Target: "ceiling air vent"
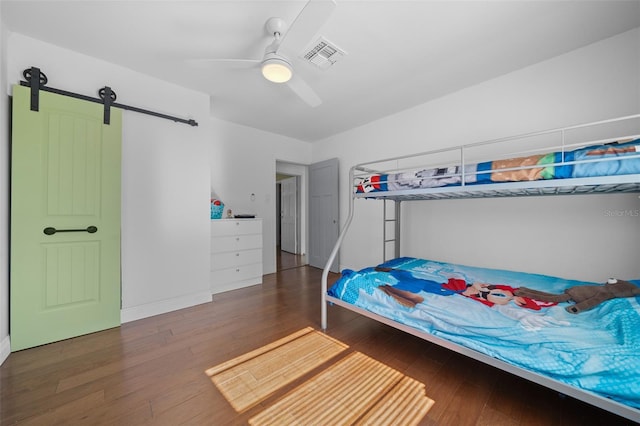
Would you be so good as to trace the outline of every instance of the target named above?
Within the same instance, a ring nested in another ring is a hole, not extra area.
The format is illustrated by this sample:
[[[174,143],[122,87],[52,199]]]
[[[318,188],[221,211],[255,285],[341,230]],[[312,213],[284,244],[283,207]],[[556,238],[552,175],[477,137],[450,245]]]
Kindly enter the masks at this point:
[[[346,53],[335,45],[321,36],[315,43],[311,45],[310,49],[306,50],[302,57],[322,70],[326,70],[340,59],[346,55]]]

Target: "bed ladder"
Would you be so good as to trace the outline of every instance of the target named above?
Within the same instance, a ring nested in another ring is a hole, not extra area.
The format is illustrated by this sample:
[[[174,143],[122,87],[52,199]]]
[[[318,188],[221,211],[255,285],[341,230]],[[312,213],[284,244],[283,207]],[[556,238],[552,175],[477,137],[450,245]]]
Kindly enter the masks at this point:
[[[390,200],[384,199],[383,202],[383,262],[400,257],[400,200]],[[388,207],[387,202],[390,202],[393,201],[394,205],[392,209]],[[393,252],[392,254],[390,246],[393,246]]]

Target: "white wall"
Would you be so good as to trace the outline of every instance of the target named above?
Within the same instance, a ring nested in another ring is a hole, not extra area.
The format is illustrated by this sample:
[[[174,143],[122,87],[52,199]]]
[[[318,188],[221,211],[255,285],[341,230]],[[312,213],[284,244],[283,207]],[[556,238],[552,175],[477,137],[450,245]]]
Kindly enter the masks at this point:
[[[10,196],[9,175],[10,154],[9,145],[9,116],[7,112],[9,107],[8,96],[2,91],[0,96],[0,137],[0,365],[10,353],[9,326],[9,262],[9,200]],[[7,73],[7,32],[2,22],[2,7],[0,4],[0,87],[4,87]]]
[[[196,127],[128,111],[123,112],[122,207],[122,318],[124,322],[212,300],[209,291],[209,141],[211,137],[208,96],[176,86],[124,68],[14,33],[9,36],[7,84],[18,83],[24,69],[37,65],[48,77],[50,86],[95,97],[99,88],[108,85],[118,94],[117,102],[181,117],[195,119],[200,125]]]
[[[276,271],[276,210],[276,162],[281,161],[300,164],[309,164],[311,157],[311,144],[299,140],[212,118],[213,140],[210,154],[211,172],[211,187],[225,204],[225,211],[230,208],[236,213],[246,213],[255,214],[263,219],[263,274],[269,274]],[[255,194],[253,202],[250,195]]]
[[[350,165],[376,159],[452,146],[636,113],[640,112],[640,28],[463,90],[411,109],[335,136],[313,145],[313,162],[339,155],[341,186],[341,222],[346,219],[348,201],[347,176]],[[401,254],[482,266],[515,269],[594,281],[600,281],[612,275],[624,278],[640,278],[640,217],[614,217],[606,212],[640,208],[638,195],[592,196],[565,197],[418,202],[403,203],[403,240]],[[379,202],[356,200],[355,218],[341,250],[341,267],[359,268],[382,261],[382,207]]]

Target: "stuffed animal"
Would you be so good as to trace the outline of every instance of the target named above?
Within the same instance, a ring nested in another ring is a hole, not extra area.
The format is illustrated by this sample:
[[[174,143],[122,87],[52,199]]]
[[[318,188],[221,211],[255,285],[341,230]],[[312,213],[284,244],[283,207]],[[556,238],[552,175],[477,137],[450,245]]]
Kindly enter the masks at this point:
[[[610,299],[619,298],[631,297],[640,295],[640,287],[630,282],[611,278],[603,285],[584,285],[572,287],[565,290],[563,294],[553,294],[523,287],[515,291],[515,296],[527,297],[541,301],[556,302],[561,302],[572,301],[576,304],[564,308],[571,313],[579,313],[593,308],[603,302]]]

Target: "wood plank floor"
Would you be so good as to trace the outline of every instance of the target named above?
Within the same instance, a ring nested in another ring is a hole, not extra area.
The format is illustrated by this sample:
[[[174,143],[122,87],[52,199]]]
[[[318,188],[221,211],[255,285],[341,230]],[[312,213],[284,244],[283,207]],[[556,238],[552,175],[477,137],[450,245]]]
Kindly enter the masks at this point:
[[[280,250],[279,247],[276,250],[276,267],[278,272],[284,270],[298,267],[302,266],[307,265],[306,256],[289,253],[285,251]]]
[[[347,347],[339,355],[289,382],[238,413],[214,384],[206,372],[219,365],[285,338],[307,327],[319,328],[319,289],[321,270],[303,266],[264,276],[264,284],[216,295],[214,302],[125,324],[117,328],[11,354],[0,368],[0,424],[41,425],[243,425],[274,405],[337,362],[357,352],[387,366],[424,385],[426,396],[435,402],[419,423],[425,425],[623,425],[631,422],[434,345],[338,307],[329,307],[329,336]],[[320,406],[330,401],[335,392],[311,394]]]

